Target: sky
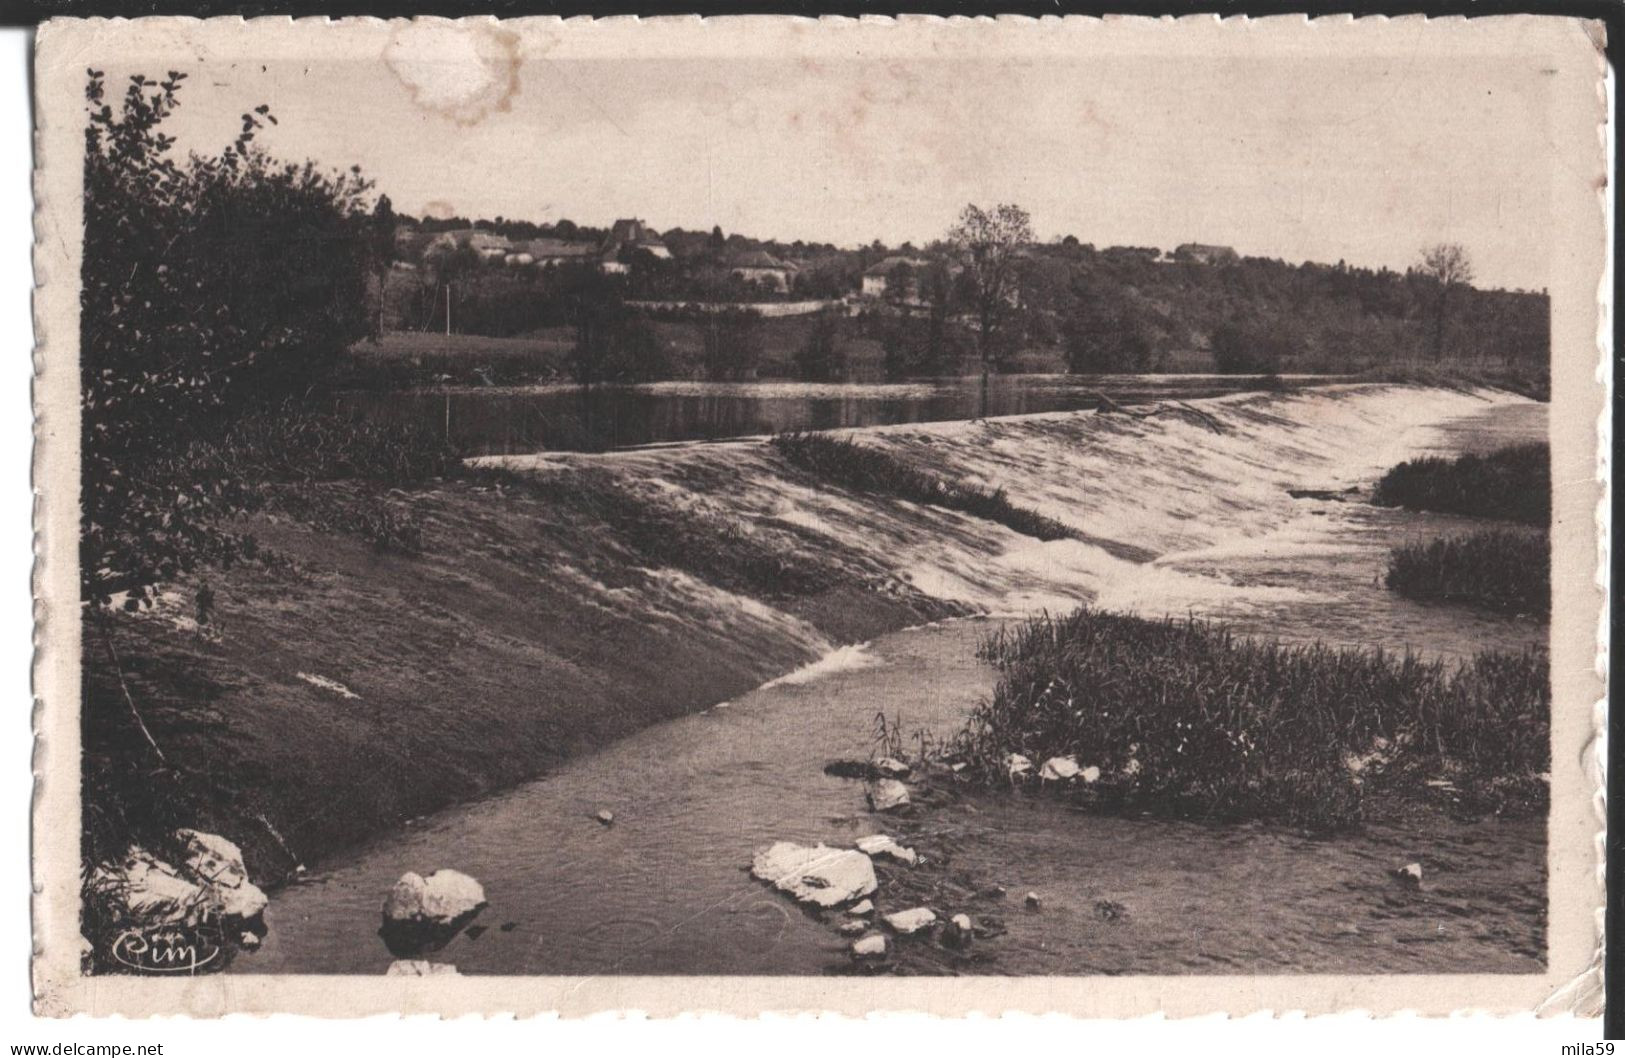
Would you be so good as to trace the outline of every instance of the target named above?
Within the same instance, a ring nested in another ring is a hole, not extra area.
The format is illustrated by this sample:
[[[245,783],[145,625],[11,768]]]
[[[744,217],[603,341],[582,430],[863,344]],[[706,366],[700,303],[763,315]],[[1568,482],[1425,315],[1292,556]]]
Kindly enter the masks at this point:
[[[710,229],[788,241],[922,243],[942,236],[964,203],[1014,202],[1028,209],[1041,239],[1073,234],[1084,242],[1172,247],[1190,241],[1231,245],[1244,254],[1404,269],[1428,243],[1459,242],[1470,252],[1480,285],[1541,289],[1552,269],[1550,206],[1556,154],[1549,141],[1549,81],[1538,57],[1442,58],[1402,53],[1354,58],[1121,54],[991,60],[957,58],[641,59],[532,57],[500,70],[480,55],[432,52],[350,60],[239,62],[191,70],[174,124],[183,148],[216,149],[232,140],[243,111],[266,102],[280,121],[260,141],[277,156],[363,170],[400,210],[605,225],[620,217],[640,217],[657,228]]]

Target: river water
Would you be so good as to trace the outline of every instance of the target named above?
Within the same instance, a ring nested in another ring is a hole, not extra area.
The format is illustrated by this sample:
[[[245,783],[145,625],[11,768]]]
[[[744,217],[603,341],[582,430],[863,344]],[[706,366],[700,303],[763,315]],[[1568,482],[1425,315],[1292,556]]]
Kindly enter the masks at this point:
[[[574,386],[501,387],[346,393],[338,407],[378,421],[423,425],[441,433],[456,450],[468,455],[504,455],[545,450],[599,450],[655,443],[721,439],[796,430],[817,430],[970,419],[980,413],[980,386],[978,378],[940,378],[907,383],[669,382],[630,386],[599,386],[586,395]],[[1015,375],[990,378],[987,415],[1004,416],[1095,407],[1101,393],[1124,405],[1159,399],[1205,397],[1258,387],[1257,376],[1183,375],[1117,375],[1113,376]],[[1327,382],[1329,378],[1315,375],[1302,381]]]
[[[273,897],[264,949],[235,963],[234,972],[380,973],[393,961],[376,934],[382,897],[402,872],[455,868],[482,880],[490,902],[477,924],[435,957],[467,974],[807,974],[845,969],[843,938],[745,874],[753,850],[774,840],[843,843],[882,827],[864,808],[860,785],[822,774],[827,759],[868,756],[876,713],[947,736],[993,684],[993,673],[974,659],[976,644],[1002,617],[950,621],[883,636],[694,716],[658,725],[504,794],[440,813],[341,856]],[[1544,824],[1455,821],[1439,815],[1419,827],[1380,824],[1329,842],[1261,826],[1225,827],[1077,815],[1051,800],[992,793],[904,836],[952,853],[954,870],[981,883],[1043,893],[1043,912],[1007,909],[1008,934],[985,944],[979,973],[1534,971],[1544,951]],[[1393,543],[1458,523],[1330,499],[1275,500],[1267,519],[1253,511],[1226,535],[1142,534],[1156,558],[1067,573],[1065,548],[1044,553],[1049,594],[1017,593],[1018,611],[1058,597],[1136,600],[1141,612],[1173,610],[1219,616],[1261,635],[1392,647],[1447,657],[1545,642],[1545,623],[1408,603],[1379,586],[1384,557]],[[1406,427],[1394,442],[1409,453],[1462,451],[1544,436],[1546,407],[1514,401],[1467,407],[1457,401],[1439,421]],[[1420,895],[1399,893],[1386,871],[1411,860],[1421,860],[1431,883]],[[1349,478],[1334,475],[1305,487],[1345,486]],[[603,808],[616,814],[613,827],[593,818]],[[1363,473],[1394,456],[1391,445]]]

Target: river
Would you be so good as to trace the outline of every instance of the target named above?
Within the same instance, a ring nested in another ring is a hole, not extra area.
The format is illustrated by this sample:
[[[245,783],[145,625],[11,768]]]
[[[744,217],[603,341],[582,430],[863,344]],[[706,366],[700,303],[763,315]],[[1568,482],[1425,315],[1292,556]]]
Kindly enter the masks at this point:
[[[402,872],[453,867],[482,880],[490,902],[477,924],[435,957],[467,974],[804,974],[844,970],[843,938],[746,874],[753,849],[777,840],[840,843],[879,829],[858,784],[823,774],[827,759],[867,756],[876,713],[946,736],[992,685],[993,673],[974,659],[976,643],[1002,618],[970,618],[888,634],[695,715],[658,725],[505,793],[437,814],[340,856],[273,896],[263,950],[237,961],[233,972],[380,973],[393,961],[376,934],[382,897]],[[955,872],[1009,890],[1008,933],[983,945],[978,973],[1059,973],[1535,971],[1544,954],[1544,823],[1428,819],[1423,826],[1376,825],[1328,842],[1262,826],[1219,827],[1074,814],[1055,801],[993,792],[903,834],[952,858]],[[1177,582],[1177,610],[1223,617],[1250,633],[1391,647],[1447,657],[1545,642],[1546,624],[1406,602],[1379,585],[1387,547],[1458,523],[1332,499],[1308,498],[1270,506],[1271,515],[1182,548],[1158,541],[1154,560],[1124,566],[1122,583],[1102,583],[1098,557],[1072,598],[1138,599],[1134,609],[1155,613],[1158,584]],[[1401,446],[1409,453],[1462,451],[1544,436],[1546,407],[1500,401],[1405,430]],[[1386,872],[1418,858],[1431,873],[1426,894],[1405,898]],[[1044,895],[1042,912],[1025,912],[1016,897],[1029,889]],[[1066,570],[1048,569],[1052,592],[1071,585]],[[611,827],[594,819],[603,808],[616,815]],[[1051,549],[1044,558],[1052,566],[1069,552]]]
[[[340,396],[337,408],[381,422],[420,424],[441,433],[456,450],[467,455],[503,455],[544,450],[601,450],[656,443],[722,439],[795,430],[815,430],[970,419],[980,412],[980,390],[978,378],[941,378],[902,383],[678,382],[596,387],[586,396],[575,386],[492,387],[402,391],[354,391]],[[1184,375],[1115,375],[1111,376],[1011,375],[990,378],[987,415],[1002,416],[1096,407],[1100,393],[1129,406],[1159,399],[1205,397],[1258,387],[1258,376]],[[1327,376],[1303,376],[1298,383],[1334,382]]]

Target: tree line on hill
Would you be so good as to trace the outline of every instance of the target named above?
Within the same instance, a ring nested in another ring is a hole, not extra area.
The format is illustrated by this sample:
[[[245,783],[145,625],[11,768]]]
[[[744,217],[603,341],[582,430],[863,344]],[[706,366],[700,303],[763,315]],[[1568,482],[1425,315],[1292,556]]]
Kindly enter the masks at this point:
[[[780,296],[729,271],[735,246],[804,254],[784,298],[853,301],[868,266],[892,258],[884,296],[859,302],[878,320],[841,326],[888,343],[888,363],[904,374],[957,373],[963,368],[1009,371],[1042,352],[1076,373],[1175,371],[1354,373],[1397,361],[1471,361],[1543,372],[1549,349],[1549,301],[1545,293],[1471,287],[1470,265],[1460,247],[1433,247],[1406,272],[1255,257],[1210,262],[1139,247],[1095,247],[1070,236],[1047,244],[1030,241],[1030,226],[1002,258],[996,296],[991,299],[962,230],[922,249],[875,243],[855,250],[792,244],[678,230],[665,234],[672,258],[628,249],[625,274],[603,278],[609,296],[618,302],[747,303]],[[449,300],[457,331],[503,338],[572,324],[572,301],[588,283],[583,266],[501,267],[465,247],[425,259],[420,271],[380,285],[386,304],[382,317],[403,329],[439,329]]]

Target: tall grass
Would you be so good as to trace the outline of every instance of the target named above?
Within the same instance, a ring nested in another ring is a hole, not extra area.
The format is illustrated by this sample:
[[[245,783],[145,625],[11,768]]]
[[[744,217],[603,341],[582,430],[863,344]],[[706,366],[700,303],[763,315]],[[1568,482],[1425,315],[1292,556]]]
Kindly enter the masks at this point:
[[[1404,462],[1390,469],[1378,483],[1372,500],[1379,505],[1510,520],[1538,526],[1549,525],[1551,513],[1550,447],[1543,443],[1509,446],[1485,455],[1466,455],[1453,459],[1431,457]]]
[[[1001,524],[1015,531],[1045,541],[1080,538],[1078,533],[1059,521],[1011,503],[1003,489],[990,490],[967,484],[948,482],[931,473],[908,465],[884,450],[821,433],[780,433],[771,443],[791,464],[847,488],[957,510]]]
[[[1484,608],[1522,614],[1547,615],[1550,607],[1550,562],[1548,533],[1539,530],[1491,529],[1398,547],[1391,550],[1385,583],[1400,594],[1420,600],[1463,603]]]
[[[1445,774],[1475,798],[1538,804],[1547,771],[1550,694],[1545,653],[1487,653],[1459,666],[1370,650],[1284,645],[1237,638],[1222,625],[1196,621],[1153,621],[1082,608],[1065,617],[1042,616],[994,634],[983,643],[979,655],[1001,670],[993,697],[974,711],[953,750],[988,780],[1004,775],[1006,754],[1021,753],[1037,764],[1051,756],[1070,755],[1102,772],[1087,794],[1105,807],[1142,809],[1179,817],[1221,820],[1272,819],[1328,831],[1349,826],[1361,819],[1363,797],[1375,787],[1419,787],[1422,777]]]

